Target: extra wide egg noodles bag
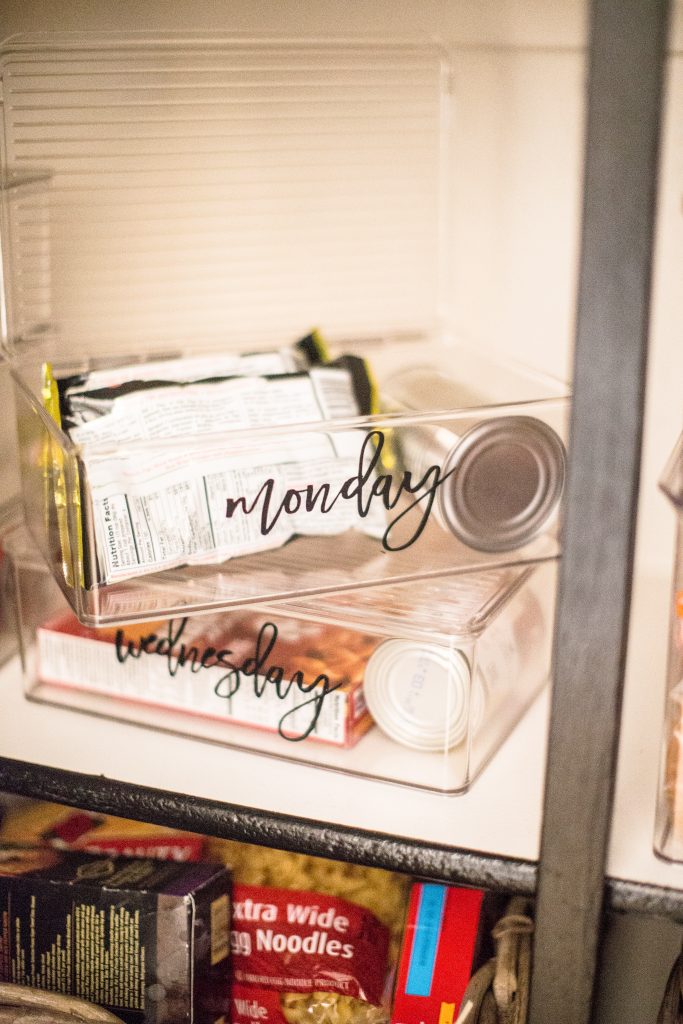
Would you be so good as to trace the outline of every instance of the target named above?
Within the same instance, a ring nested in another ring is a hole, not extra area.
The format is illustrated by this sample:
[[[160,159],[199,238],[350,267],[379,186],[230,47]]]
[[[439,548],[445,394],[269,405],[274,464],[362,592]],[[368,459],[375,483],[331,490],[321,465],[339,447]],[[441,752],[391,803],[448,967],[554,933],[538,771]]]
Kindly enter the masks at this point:
[[[407,898],[407,879],[383,871],[297,854],[289,854],[210,839],[210,851],[234,867],[235,877],[231,946],[233,977],[230,1024],[245,1024],[261,1020],[274,1024],[382,1024],[389,1019],[389,1002]]]

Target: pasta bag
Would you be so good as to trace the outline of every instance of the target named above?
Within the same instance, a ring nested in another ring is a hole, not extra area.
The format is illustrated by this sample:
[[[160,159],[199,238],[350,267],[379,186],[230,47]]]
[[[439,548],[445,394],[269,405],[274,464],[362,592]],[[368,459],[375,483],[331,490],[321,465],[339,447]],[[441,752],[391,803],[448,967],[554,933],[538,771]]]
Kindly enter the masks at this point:
[[[387,1000],[390,944],[390,931],[366,908],[337,897],[304,890],[238,884],[234,886],[231,940],[232,967],[231,1024],[248,1024],[255,1021],[279,1024],[383,1024],[389,1020]]]

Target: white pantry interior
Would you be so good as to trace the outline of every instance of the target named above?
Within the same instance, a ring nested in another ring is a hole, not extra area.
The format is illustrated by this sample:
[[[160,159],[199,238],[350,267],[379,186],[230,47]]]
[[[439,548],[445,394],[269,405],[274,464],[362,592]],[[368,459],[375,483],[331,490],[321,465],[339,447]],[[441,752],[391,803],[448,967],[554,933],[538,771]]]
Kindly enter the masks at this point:
[[[0,36],[39,31],[160,31],[237,33],[255,37],[324,38],[368,37],[422,41],[437,38],[452,51],[454,108],[451,154],[452,202],[443,237],[450,255],[450,278],[442,293],[456,331],[467,343],[506,353],[547,372],[566,377],[571,366],[581,205],[587,26],[587,5],[573,2],[389,2],[234,2],[227,5],[199,2],[57,2],[7,0],[0,15]],[[681,427],[681,268],[683,264],[683,4],[674,5],[668,57],[652,319],[634,594],[613,836],[607,872],[612,876],[683,889],[683,868],[662,864],[651,853],[663,699],[668,600],[674,532],[673,517],[655,482]],[[413,794],[325,782],[328,820],[528,859],[538,857],[546,704],[534,708],[469,795],[446,804]],[[112,776],[218,799],[241,769],[229,756],[210,747],[197,763],[197,744],[187,748],[174,738],[150,736],[145,760],[127,768],[122,759]],[[648,976],[615,972],[614,964],[640,941],[662,944],[661,962],[669,965],[679,929],[649,925],[648,938],[638,938],[638,923],[613,925],[607,979],[645,999]],[[52,711],[33,708],[30,729],[45,729],[46,751],[21,751],[20,736],[2,736],[0,754],[75,769],[62,736],[63,754],[48,745]],[[286,792],[293,780],[285,771],[272,789],[273,810],[322,818],[320,799],[303,791],[292,801]],[[5,416],[0,434],[3,498],[14,487],[12,422]],[[258,807],[261,791],[242,778],[237,801]],[[480,811],[488,799],[488,807],[514,806],[514,814],[486,818]],[[660,993],[664,978],[651,975],[653,1001]],[[10,388],[2,376],[0,401],[6,410]],[[612,1003],[613,1020],[627,1021],[618,1001]],[[178,749],[171,769],[160,770],[158,764]],[[401,800],[400,814],[381,805]],[[401,822],[410,817],[411,832],[401,831]],[[18,697],[14,715],[26,713]],[[90,771],[99,767],[93,749]]]

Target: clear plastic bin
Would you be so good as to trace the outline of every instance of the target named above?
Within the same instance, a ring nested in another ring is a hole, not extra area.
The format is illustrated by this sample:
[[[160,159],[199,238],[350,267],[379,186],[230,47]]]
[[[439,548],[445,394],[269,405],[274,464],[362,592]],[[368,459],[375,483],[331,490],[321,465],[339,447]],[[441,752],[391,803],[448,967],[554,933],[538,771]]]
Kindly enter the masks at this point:
[[[57,35],[11,39],[0,57],[5,83],[3,162],[4,190],[9,349],[16,389],[23,495],[29,530],[80,621],[93,625],[350,589],[556,557],[568,403],[566,386],[467,353],[459,347],[447,317],[451,220],[453,77],[449,53],[431,44],[186,38],[141,34],[136,37]],[[276,407],[264,426],[93,445],[74,443],[45,408],[43,366],[50,363],[56,376],[164,356],[273,350],[305,334],[316,323],[330,343],[331,355],[356,354],[368,361],[374,398],[369,414],[332,418],[323,425],[297,421],[296,407]],[[390,384],[400,370],[417,365],[448,378],[458,391],[427,388],[406,404]],[[133,492],[172,460],[183,462],[185,474],[141,495]],[[334,515],[320,510],[325,487],[336,497]],[[37,183],[28,194],[19,185],[34,168]],[[107,475],[116,464],[133,490]],[[354,481],[371,464],[361,496]],[[281,452],[295,452],[283,472]],[[276,532],[268,526],[283,505]],[[238,475],[249,469],[248,487]]]
[[[655,836],[655,852],[670,860],[683,861],[683,561],[683,433],[665,469],[660,486],[672,503],[678,518],[671,615],[664,733]]]
[[[565,468],[566,399],[531,398],[512,405],[493,398],[496,383],[505,395],[539,393],[539,381],[475,357],[459,354],[460,382],[478,390],[484,380],[491,403],[454,412],[405,412],[353,421],[306,424],[236,431],[220,436],[191,436],[88,448],[87,456],[58,429],[29,390],[20,385],[17,391],[24,502],[30,531],[81,621],[95,626],[123,619],[140,619],[411,580],[556,557],[559,551],[560,504]],[[417,355],[412,345],[363,346],[383,391],[382,363]],[[222,549],[225,560],[214,564],[173,565],[195,544],[188,561]],[[143,560],[157,558],[160,543],[170,552],[171,568],[150,573]],[[127,491],[122,484],[126,469],[108,486],[111,465],[134,468],[134,479]],[[181,472],[157,472],[178,459],[184,464]],[[104,583],[96,579],[102,563],[113,576]],[[253,553],[238,554],[245,541]],[[284,447],[287,461],[276,463]]]
[[[16,570],[19,618],[26,694],[31,699],[189,735],[245,750],[351,774],[448,794],[464,791],[498,748],[549,676],[556,563],[506,568],[335,595],[322,600],[230,610],[210,615],[96,629],[80,625],[22,527],[11,535],[9,547]],[[37,607],[35,593],[47,595]]]
[[[15,621],[15,608],[16,602],[12,589],[12,578],[9,559],[6,552],[4,539],[7,533],[21,523],[21,510],[16,502],[10,502],[0,505],[0,665],[17,652],[17,625]]]

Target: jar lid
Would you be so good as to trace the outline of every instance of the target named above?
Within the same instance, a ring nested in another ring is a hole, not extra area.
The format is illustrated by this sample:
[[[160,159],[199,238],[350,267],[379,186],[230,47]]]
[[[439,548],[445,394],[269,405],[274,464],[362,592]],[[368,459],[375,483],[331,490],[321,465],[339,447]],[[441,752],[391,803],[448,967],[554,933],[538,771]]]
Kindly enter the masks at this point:
[[[393,740],[415,749],[435,751],[451,748],[465,740],[470,717],[475,728],[483,718],[484,696],[480,684],[471,688],[472,709],[469,708],[471,681],[470,665],[462,651],[436,645],[396,639],[384,642],[374,651],[367,663],[364,678],[364,695],[371,714],[379,728]]]

